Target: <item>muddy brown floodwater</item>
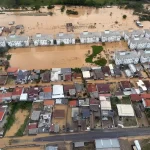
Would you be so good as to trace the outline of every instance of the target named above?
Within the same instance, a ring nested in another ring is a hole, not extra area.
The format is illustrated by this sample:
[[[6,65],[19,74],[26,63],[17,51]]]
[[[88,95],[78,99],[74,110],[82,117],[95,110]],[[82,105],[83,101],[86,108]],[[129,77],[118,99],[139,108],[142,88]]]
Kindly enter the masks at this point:
[[[24,48],[11,49],[9,52],[12,56],[10,60],[10,65],[14,67],[18,67],[21,69],[45,69],[59,67],[57,68],[73,67],[71,68],[79,67],[88,66],[91,64],[87,64],[85,61],[86,54],[88,53],[88,50],[92,50],[91,46],[96,45],[101,45],[100,43],[98,44],[83,44],[59,46],[42,47]],[[128,50],[127,45],[128,44],[122,41],[121,42],[107,43],[106,44],[104,48],[104,50],[114,51],[117,50]]]
[[[9,21],[15,21],[15,24],[23,24],[25,28],[25,34],[30,36],[40,32],[40,33],[44,33],[55,34],[59,32],[67,32],[65,27],[66,23],[73,23],[74,27],[74,33],[76,34],[85,31],[94,31],[115,30],[127,30],[132,28],[134,29],[138,29],[138,28],[133,21],[138,19],[138,16],[134,15],[133,14],[133,10],[130,10],[120,9],[115,6],[111,8],[100,8],[100,9],[85,7],[70,7],[65,9],[69,9],[76,10],[79,12],[79,15],[66,15],[66,13],[61,13],[60,8],[62,6],[55,6],[55,8],[51,10],[47,10],[47,8],[41,8],[41,12],[46,12],[51,11],[54,13],[53,16],[30,16],[27,14],[33,13],[37,13],[35,12],[20,12],[14,13],[6,12],[6,14],[1,14],[0,17],[0,25],[3,26],[8,26]],[[144,28],[150,28],[150,23],[147,21],[141,22],[144,26]],[[127,19],[122,19],[123,14],[127,15]],[[22,16],[23,13],[26,13],[26,15]],[[94,28],[90,26],[95,26]],[[114,22],[118,22],[117,24]]]

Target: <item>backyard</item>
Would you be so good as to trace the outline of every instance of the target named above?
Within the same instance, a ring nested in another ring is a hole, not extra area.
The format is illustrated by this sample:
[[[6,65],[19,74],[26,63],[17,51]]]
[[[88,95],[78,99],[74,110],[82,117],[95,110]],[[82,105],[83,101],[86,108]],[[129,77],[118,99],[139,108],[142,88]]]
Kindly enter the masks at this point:
[[[6,133],[5,136],[22,136],[26,126],[28,119],[29,114],[32,106],[32,103],[30,102],[21,102],[17,103],[13,103],[9,105],[11,106],[9,106],[11,109],[10,113],[7,119],[7,124],[4,126],[5,132]]]

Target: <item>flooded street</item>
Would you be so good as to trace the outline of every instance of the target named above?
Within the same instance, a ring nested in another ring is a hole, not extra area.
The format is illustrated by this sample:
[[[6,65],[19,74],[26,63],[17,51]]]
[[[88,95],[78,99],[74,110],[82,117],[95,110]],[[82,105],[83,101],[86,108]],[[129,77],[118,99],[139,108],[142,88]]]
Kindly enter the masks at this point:
[[[139,28],[135,25],[134,20],[138,20],[138,16],[133,15],[133,10],[130,10],[120,9],[115,6],[112,8],[100,8],[100,9],[85,7],[69,7],[68,9],[77,10],[79,14],[80,15],[66,15],[66,12],[61,13],[60,8],[62,7],[60,6],[55,6],[55,8],[51,10],[47,10],[47,8],[41,8],[40,12],[46,12],[50,11],[53,12],[53,16],[31,16],[27,15],[34,12],[28,11],[30,12],[20,12],[14,13],[6,12],[6,14],[1,14],[0,17],[0,22],[1,26],[8,26],[9,21],[15,21],[15,25],[19,24],[23,24],[25,28],[25,34],[30,36],[35,34],[38,33],[44,33],[55,34],[59,32],[67,32],[66,29],[66,23],[73,23],[74,27],[74,34],[79,33],[85,31],[96,31],[98,32],[106,30],[127,30],[132,28],[137,29]],[[146,21],[141,23],[144,25],[144,28],[150,28],[150,24]],[[122,19],[123,14],[127,15],[127,19]],[[27,14],[24,16],[21,15],[25,13]],[[117,24],[114,22],[118,22]],[[90,27],[93,26],[95,27]]]
[[[23,48],[19,48],[10,50],[10,54],[12,54],[11,60],[10,61],[10,65],[14,67],[18,67],[21,69],[45,69],[59,67],[57,68],[73,67],[71,68],[79,67],[88,66],[91,64],[86,64],[85,61],[85,56],[88,52],[88,50],[92,50],[91,46],[96,45],[101,45],[99,44],[88,44],[82,45],[78,44],[79,45],[54,46],[48,47],[43,47]],[[106,43],[106,45],[104,48],[104,50],[114,51],[115,50],[127,50],[127,44],[124,42],[116,42],[112,43]]]

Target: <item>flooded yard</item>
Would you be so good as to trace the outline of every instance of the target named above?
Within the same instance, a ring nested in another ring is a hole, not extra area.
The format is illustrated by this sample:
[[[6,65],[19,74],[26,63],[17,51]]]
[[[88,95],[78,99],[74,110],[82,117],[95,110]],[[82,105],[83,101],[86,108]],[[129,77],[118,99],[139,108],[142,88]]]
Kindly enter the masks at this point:
[[[92,50],[91,46],[96,45],[101,45],[100,42],[99,44],[95,44],[77,45],[54,46],[48,47],[39,47],[27,48],[23,48],[11,49],[9,53],[12,54],[10,62],[10,65],[14,67],[18,67],[21,69],[44,69],[55,68],[55,67],[59,68],[72,67],[72,68],[79,67],[88,66],[91,64],[87,64],[85,61],[86,54],[88,53],[88,50],[92,51]],[[125,43],[121,41],[122,42],[110,43],[106,43],[105,47],[104,45],[104,50],[108,51],[108,48],[110,51],[120,50],[127,50],[127,44],[123,44]]]
[[[99,31],[110,30],[128,30],[132,28],[134,29],[138,29],[134,21],[138,19],[138,16],[134,15],[133,14],[133,10],[129,10],[121,9],[115,6],[111,8],[99,8],[99,9],[88,7],[66,7],[66,9],[65,10],[69,9],[78,11],[78,15],[67,15],[66,12],[61,13],[60,8],[62,7],[60,6],[55,6],[55,8],[51,10],[47,10],[47,8],[41,8],[41,11],[40,15],[43,13],[53,12],[52,16],[48,15],[48,16],[36,16],[37,12],[30,11],[28,12],[14,12],[16,13],[5,12],[5,14],[1,14],[0,17],[0,22],[1,26],[8,26],[8,22],[15,21],[15,25],[22,24],[24,25],[25,29],[25,34],[30,36],[39,33],[55,34],[59,32],[67,32],[66,29],[66,23],[72,23],[74,27],[74,33],[79,33],[84,31],[101,32]],[[150,25],[148,21],[141,22],[144,26],[144,28],[150,28]],[[124,14],[128,17],[125,19],[121,18]]]
[[[8,136],[14,136],[15,134],[24,122],[24,121],[28,115],[30,113],[26,110],[24,110],[22,111],[21,109],[17,111],[15,115],[15,121],[11,128],[9,128],[11,129],[7,131],[5,136],[7,137]]]

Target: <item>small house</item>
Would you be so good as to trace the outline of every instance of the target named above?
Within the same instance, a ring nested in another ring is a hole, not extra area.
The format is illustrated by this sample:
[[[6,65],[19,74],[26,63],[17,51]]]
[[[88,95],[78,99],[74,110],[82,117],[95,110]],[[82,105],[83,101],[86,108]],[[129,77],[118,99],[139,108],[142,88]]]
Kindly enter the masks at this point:
[[[14,88],[14,89],[12,93],[12,100],[20,100],[20,97],[24,90],[24,88],[22,87],[18,87]]]
[[[41,75],[41,81],[44,83],[49,83],[50,81],[50,71],[46,71],[42,74]]]
[[[6,38],[2,36],[0,36],[0,47],[6,47]]]
[[[99,94],[103,94],[110,93],[110,88],[109,84],[105,83],[107,84],[103,83],[100,83],[102,84],[96,84],[97,88]]]
[[[8,67],[7,71],[7,75],[10,76],[17,76],[18,70],[20,69],[13,67]]]

